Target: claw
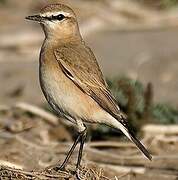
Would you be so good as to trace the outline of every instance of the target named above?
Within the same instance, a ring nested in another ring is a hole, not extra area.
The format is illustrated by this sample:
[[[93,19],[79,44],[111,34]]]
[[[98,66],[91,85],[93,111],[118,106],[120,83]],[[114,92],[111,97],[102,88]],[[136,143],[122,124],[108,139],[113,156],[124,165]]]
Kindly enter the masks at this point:
[[[48,166],[48,167],[44,169],[47,171],[52,171],[50,170],[59,171],[65,171],[65,166],[60,165],[62,166],[59,166],[55,165],[57,166],[51,165],[53,166]]]
[[[78,168],[76,171],[76,176],[77,180],[82,180],[80,177],[80,170]]]
[[[65,166],[57,166],[53,168],[55,171],[65,171]]]

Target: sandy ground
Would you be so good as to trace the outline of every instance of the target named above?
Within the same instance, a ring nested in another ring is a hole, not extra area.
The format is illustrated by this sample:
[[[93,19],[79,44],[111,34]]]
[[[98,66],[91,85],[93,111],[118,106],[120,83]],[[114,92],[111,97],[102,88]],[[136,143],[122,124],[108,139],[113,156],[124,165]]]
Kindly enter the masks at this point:
[[[0,156],[0,179],[12,179],[17,180],[21,179],[25,180],[30,179],[46,180],[44,179],[73,180],[77,179],[73,173],[77,156],[78,148],[75,151],[65,171],[54,171],[52,167],[62,163],[76,133],[73,128],[68,125],[61,119],[60,120],[56,117],[40,108],[25,103],[21,103],[11,107],[0,107],[0,147],[1,151]],[[87,142],[84,148],[84,152],[80,169],[79,176],[81,180],[113,180],[117,179],[126,180],[130,179],[135,180],[145,179],[146,180],[176,180],[178,175],[178,169],[177,165],[178,161],[177,151],[178,147],[177,135],[178,131],[178,127],[169,125],[147,125],[142,128],[143,134],[140,138],[154,158],[150,161],[143,156],[133,144],[117,136],[108,136],[107,141],[95,139],[91,141],[91,135],[94,130],[95,129],[90,127],[90,134],[88,134]]]

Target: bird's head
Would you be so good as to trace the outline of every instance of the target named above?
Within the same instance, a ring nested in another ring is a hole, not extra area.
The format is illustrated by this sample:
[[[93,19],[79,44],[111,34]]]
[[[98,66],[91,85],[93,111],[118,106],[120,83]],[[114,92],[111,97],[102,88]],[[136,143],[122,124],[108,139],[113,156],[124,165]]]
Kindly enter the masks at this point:
[[[73,10],[67,6],[63,4],[52,4],[48,5],[42,9],[41,9],[40,13],[31,16],[27,16],[26,19],[30,20],[35,21],[41,24],[44,30],[45,34],[47,38],[57,38],[62,39],[74,37],[80,37],[76,16]]]

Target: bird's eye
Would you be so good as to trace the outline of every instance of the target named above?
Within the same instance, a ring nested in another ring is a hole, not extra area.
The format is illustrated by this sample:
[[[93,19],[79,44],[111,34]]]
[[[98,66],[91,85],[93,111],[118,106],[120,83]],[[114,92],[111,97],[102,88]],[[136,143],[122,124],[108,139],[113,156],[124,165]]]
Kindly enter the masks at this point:
[[[64,19],[66,17],[62,14],[58,14],[60,15],[55,16],[55,19],[60,21]]]

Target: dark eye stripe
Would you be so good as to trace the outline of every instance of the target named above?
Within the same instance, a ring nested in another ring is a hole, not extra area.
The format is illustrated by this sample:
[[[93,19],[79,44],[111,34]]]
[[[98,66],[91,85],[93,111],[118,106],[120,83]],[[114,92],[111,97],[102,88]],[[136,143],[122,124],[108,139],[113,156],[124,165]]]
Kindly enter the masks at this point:
[[[48,16],[44,17],[44,19],[48,19],[46,20],[52,21],[52,17],[46,17]]]
[[[53,16],[53,15],[49,17],[43,17],[48,20],[50,21],[55,20],[56,20],[60,21],[64,19],[66,17],[62,14],[58,14],[60,15]]]

